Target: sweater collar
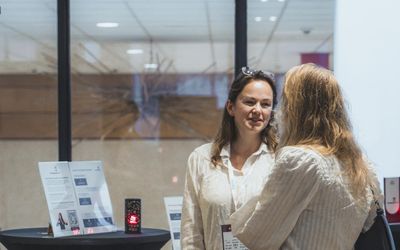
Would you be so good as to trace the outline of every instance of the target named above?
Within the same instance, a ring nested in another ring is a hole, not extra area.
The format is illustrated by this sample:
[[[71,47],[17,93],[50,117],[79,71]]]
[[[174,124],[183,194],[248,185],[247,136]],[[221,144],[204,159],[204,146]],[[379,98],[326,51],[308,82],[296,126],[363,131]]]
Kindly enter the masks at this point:
[[[230,144],[226,144],[222,149],[220,153],[221,158],[230,158]],[[266,154],[268,151],[267,145],[263,142],[262,142],[258,150],[252,154],[252,156],[257,155],[259,155],[265,152]]]

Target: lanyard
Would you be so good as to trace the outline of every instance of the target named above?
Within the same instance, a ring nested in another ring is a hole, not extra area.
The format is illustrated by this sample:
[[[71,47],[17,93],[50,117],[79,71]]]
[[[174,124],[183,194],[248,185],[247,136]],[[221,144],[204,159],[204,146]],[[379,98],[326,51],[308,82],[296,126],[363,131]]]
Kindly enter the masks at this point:
[[[235,212],[238,208],[238,200],[237,193],[235,196],[235,191],[237,191],[237,189],[238,183],[237,185],[237,180],[234,175],[233,171],[233,167],[230,160],[228,158],[228,172],[229,182],[231,190],[231,194],[234,205]],[[237,197],[236,199],[234,198]]]
[[[231,163],[230,159],[227,159],[227,163],[229,164],[226,164],[228,169],[229,184],[230,184],[232,200],[233,200],[235,212],[238,208],[239,199],[238,190],[238,182],[234,175],[234,168]],[[255,166],[251,166],[249,170],[245,176],[243,178],[243,182],[250,176]],[[247,159],[244,164],[243,167],[247,165]],[[252,157],[251,155],[249,158]],[[236,196],[235,194],[236,192]]]

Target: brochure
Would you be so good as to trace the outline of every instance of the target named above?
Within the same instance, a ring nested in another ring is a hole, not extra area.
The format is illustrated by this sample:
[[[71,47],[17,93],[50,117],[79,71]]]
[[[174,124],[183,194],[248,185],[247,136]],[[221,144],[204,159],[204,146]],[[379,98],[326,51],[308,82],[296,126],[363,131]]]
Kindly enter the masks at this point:
[[[54,237],[58,237],[75,235],[100,233],[118,231],[114,223],[112,206],[107,185],[105,180],[102,163],[101,161],[74,161],[72,162],[39,162],[39,169],[47,203]]]
[[[182,210],[183,198],[182,196],[172,196],[170,197],[164,197],[164,202],[166,210],[171,237],[172,240],[173,250],[179,250],[181,249],[180,242],[180,234],[181,214]]]

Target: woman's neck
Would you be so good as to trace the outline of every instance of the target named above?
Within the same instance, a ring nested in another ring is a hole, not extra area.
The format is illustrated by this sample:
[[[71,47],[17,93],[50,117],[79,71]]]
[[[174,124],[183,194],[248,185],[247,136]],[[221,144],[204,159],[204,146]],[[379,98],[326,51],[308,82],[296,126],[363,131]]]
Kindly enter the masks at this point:
[[[260,139],[256,140],[251,139],[253,140],[236,140],[231,146],[231,153],[233,152],[234,154],[243,155],[250,154],[250,155],[258,150],[262,141]]]
[[[255,137],[239,137],[231,144],[230,149],[230,156],[231,162],[235,168],[241,170],[245,162],[249,156],[250,156],[259,149],[261,142],[261,140],[259,136]]]

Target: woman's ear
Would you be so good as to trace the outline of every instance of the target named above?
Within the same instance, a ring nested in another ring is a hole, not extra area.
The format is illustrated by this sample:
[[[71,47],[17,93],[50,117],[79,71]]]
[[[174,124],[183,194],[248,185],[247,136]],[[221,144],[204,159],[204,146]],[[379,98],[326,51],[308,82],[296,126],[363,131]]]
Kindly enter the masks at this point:
[[[233,104],[229,99],[226,104],[226,109],[229,115],[233,117],[234,115],[234,106]]]

